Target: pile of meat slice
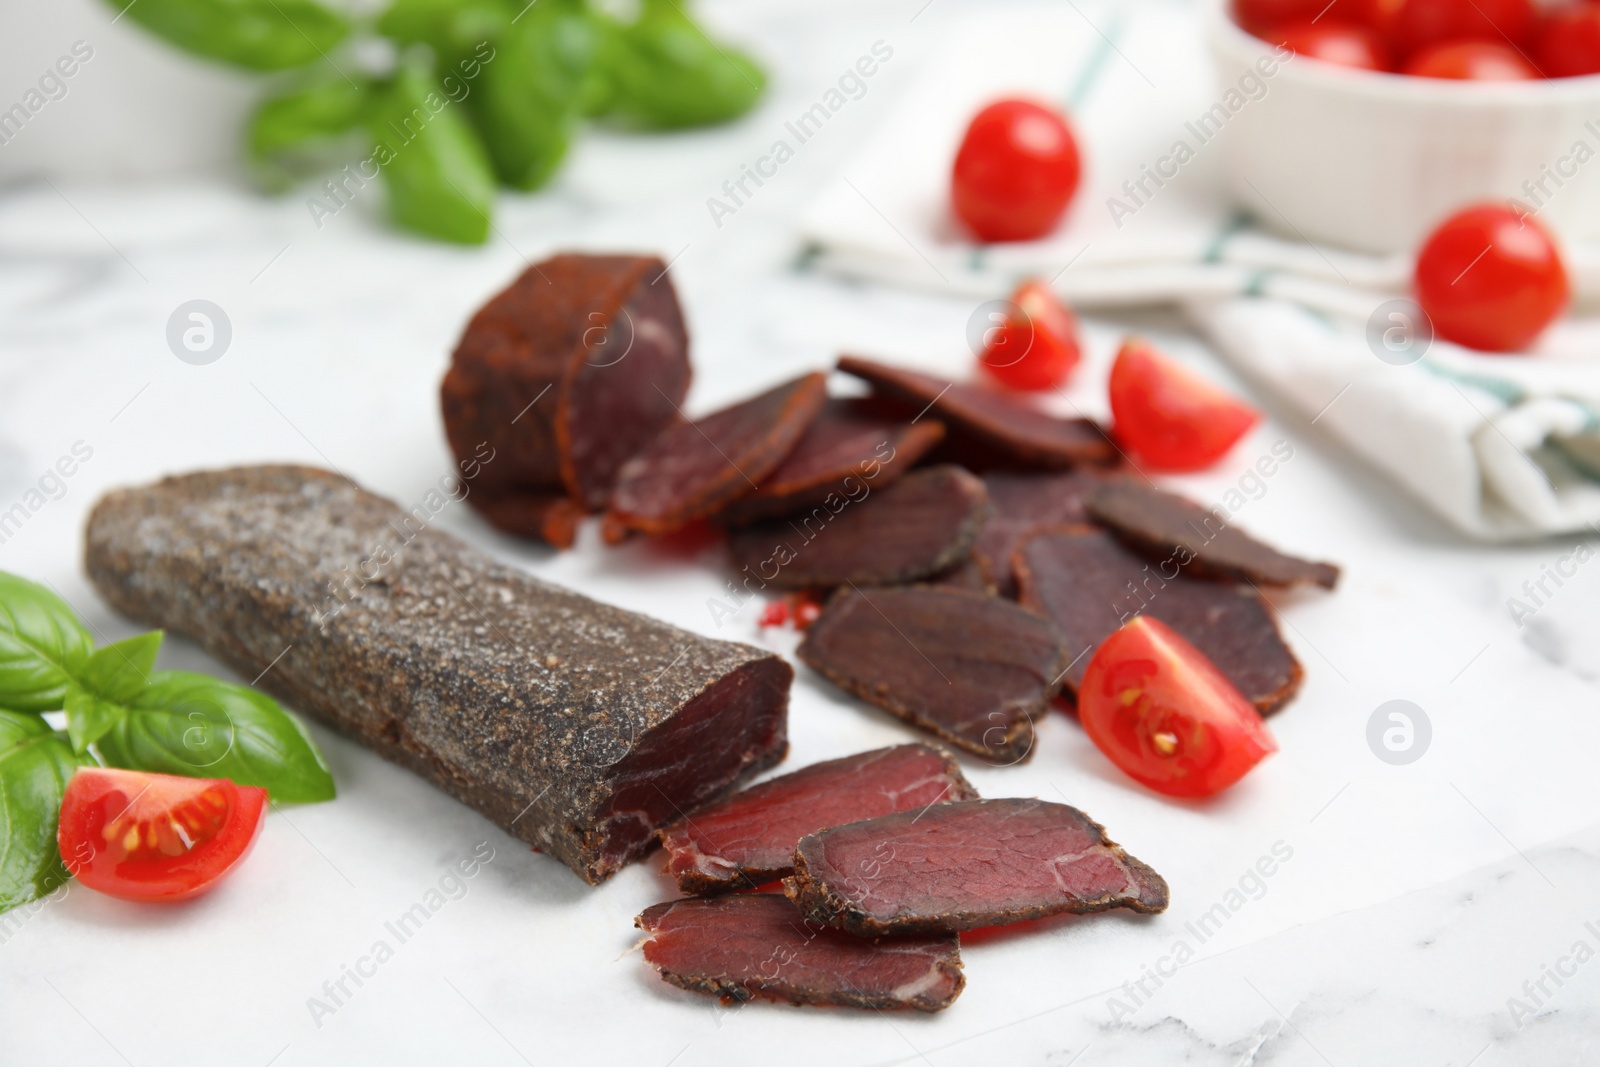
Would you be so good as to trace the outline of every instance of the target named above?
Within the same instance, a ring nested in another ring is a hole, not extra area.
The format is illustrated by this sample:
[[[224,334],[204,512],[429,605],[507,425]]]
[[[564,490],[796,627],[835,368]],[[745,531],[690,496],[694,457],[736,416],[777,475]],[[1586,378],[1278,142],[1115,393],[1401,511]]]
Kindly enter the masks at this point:
[[[1159,874],[1108,839],[1102,827],[1073,807],[1034,799],[979,799],[948,753],[924,745],[908,744],[818,763],[750,788],[661,831],[669,872],[688,897],[647,908],[635,921],[647,933],[642,952],[666,982],[736,1002],[762,998],[804,1004],[938,1011],[953,1002],[963,987],[959,932],[1057,915],[1123,908],[1150,914],[1166,909],[1169,889]],[[769,888],[780,877],[782,893]]]

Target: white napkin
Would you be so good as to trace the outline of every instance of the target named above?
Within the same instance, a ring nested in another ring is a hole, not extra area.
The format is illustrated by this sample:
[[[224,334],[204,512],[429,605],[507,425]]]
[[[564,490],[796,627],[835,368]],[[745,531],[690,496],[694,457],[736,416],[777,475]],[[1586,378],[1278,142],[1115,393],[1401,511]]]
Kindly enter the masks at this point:
[[[1360,255],[1271,235],[1237,214],[1224,187],[1220,144],[1199,138],[1191,122],[1220,98],[1196,10],[1180,3],[1102,5],[1073,1],[1062,7],[993,11],[951,22],[922,57],[919,75],[862,150],[820,196],[801,224],[816,267],[851,276],[992,298],[1005,295],[1024,277],[1044,277],[1076,308],[1178,303],[1235,367],[1329,431],[1466,534],[1485,540],[1510,540],[1596,528],[1600,510],[1600,322],[1568,318],[1547,332],[1532,356],[1484,356],[1436,339],[1415,362],[1397,365],[1378,356],[1388,318],[1379,307],[1407,294],[1411,257]],[[1083,183],[1065,224],[1041,241],[984,247],[967,240],[947,211],[949,166],[969,116],[1000,95],[1028,95],[1066,105],[1086,159]],[[1579,299],[1600,294],[1600,249],[1567,247]],[[1149,176],[1181,138],[1193,151],[1172,179]],[[1377,316],[1379,341],[1368,342],[1368,323]]]

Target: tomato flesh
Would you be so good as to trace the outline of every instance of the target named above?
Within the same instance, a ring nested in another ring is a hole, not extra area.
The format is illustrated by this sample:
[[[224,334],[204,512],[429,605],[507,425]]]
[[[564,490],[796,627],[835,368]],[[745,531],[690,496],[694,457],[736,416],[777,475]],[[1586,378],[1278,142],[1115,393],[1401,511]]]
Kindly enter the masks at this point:
[[[1600,3],[1584,2],[1561,7],[1546,17],[1538,42],[1538,63],[1546,77],[1555,78],[1581,76],[1600,72]]]
[[[1554,241],[1537,221],[1495,203],[1469,207],[1446,220],[1429,236],[1418,257],[1415,272],[1417,298],[1438,336],[1478,350],[1501,352],[1524,351],[1561,312],[1571,295],[1566,270]]]
[[[1062,384],[1079,361],[1081,353],[1075,317],[1044,283],[1029,281],[1022,284],[1012,296],[1012,309],[1002,324],[990,331],[980,362],[989,373],[1003,384],[1017,390],[1039,390],[1055,388]]]
[[[1269,36],[1298,55],[1353,68],[1387,72],[1391,65],[1384,42],[1375,31],[1363,26],[1323,19],[1317,22],[1296,23],[1276,29]]]
[[[1078,693],[1078,716],[1091,741],[1124,772],[1147,787],[1168,796],[1207,797],[1229,788],[1278,746],[1254,707],[1202,653],[1157,619],[1139,615],[1104,641],[1093,655]]]
[[[952,176],[952,205],[956,215],[978,239],[986,242],[1028,240],[1047,234],[1057,224],[1078,186],[1081,166],[1078,144],[1065,118],[1054,109],[1026,99],[1004,99],[986,106],[971,120],[955,159]]]
[[[1402,0],[1397,4],[1380,7],[1390,38],[1403,53],[1410,55],[1430,46],[1448,41],[1476,40],[1521,46],[1528,40],[1536,24],[1537,16],[1531,0]]]
[[[1409,60],[1403,70],[1405,74],[1418,77],[1479,81],[1508,81],[1537,80],[1541,75],[1517,51],[1506,45],[1483,41],[1450,41],[1421,50]]]
[[[267,791],[221,779],[199,779],[110,768],[87,767],[77,770],[63,796],[57,844],[69,869],[86,887],[123,899],[173,901],[193,896],[211,889],[245,857],[258,835],[264,819]]]
[[[1109,397],[1116,438],[1141,461],[1160,470],[1177,472],[1201,470],[1220,458],[1261,419],[1255,408],[1173,362],[1144,341],[1132,337],[1122,344],[1109,375]]]

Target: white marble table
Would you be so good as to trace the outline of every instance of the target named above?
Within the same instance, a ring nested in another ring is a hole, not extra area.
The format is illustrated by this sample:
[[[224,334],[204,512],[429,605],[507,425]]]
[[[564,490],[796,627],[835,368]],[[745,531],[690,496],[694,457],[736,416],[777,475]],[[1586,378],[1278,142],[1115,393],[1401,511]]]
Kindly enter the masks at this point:
[[[1226,798],[1177,805],[1138,789],[1109,766],[1065,715],[1041,723],[1036,757],[1018,768],[969,768],[985,794],[1067,797],[1170,879],[1174,903],[1166,916],[1068,919],[968,940],[966,993],[944,1014],[914,1017],[756,1005],[733,1010],[662,985],[634,951],[633,914],[671,892],[650,862],[592,890],[421,781],[317,726],[341,790],[337,802],[271,814],[255,855],[223,889],[184,907],[138,908],[76,888],[44,907],[0,918],[0,1063],[211,1064],[756,1062],[786,1056],[838,1064],[1513,1064],[1600,1062],[1600,797],[1594,768],[1600,747],[1600,563],[1582,565],[1519,627],[1506,603],[1573,548],[1563,543],[1490,550],[1461,542],[1300,420],[1270,418],[1216,471],[1175,484],[1216,500],[1277,440],[1295,452],[1237,520],[1268,539],[1347,567],[1339,592],[1282,598],[1284,632],[1308,668],[1302,695],[1272,723],[1283,749]],[[0,567],[54,582],[109,639],[135,631],[98,601],[80,570],[82,519],[101,490],[191,468],[274,459],[330,465],[403,502],[417,499],[451,468],[436,414],[436,386],[464,316],[527,262],[558,248],[653,250],[670,259],[694,337],[693,409],[704,410],[852,349],[963,370],[968,301],[845,285],[798,268],[790,221],[863,136],[914,64],[922,36],[960,2],[774,4],[714,11],[773,61],[774,90],[758,114],[729,129],[652,139],[590,134],[550,194],[504,202],[493,243],[464,251],[400,238],[375,222],[376,196],[316,228],[301,200],[261,201],[221,176],[130,187],[62,179],[0,195],[0,512],[29,497],[46,468],[80,441],[93,455],[0,546]],[[439,525],[540,575],[702,632],[791,649],[793,637],[759,633],[752,608],[718,628],[705,604],[723,582],[714,549],[685,559],[645,544],[605,551],[590,528],[575,551],[558,555],[499,536],[458,505]],[[719,229],[704,202],[873,40],[884,38],[905,58]],[[793,694],[791,766],[908,738],[907,730],[802,671]],[[329,1013],[313,1006],[455,862],[485,842],[493,860]],[[170,313],[196,297],[219,304],[233,325],[229,351],[206,367],[178,361],[163,338]],[[1380,761],[1366,742],[1369,716],[1391,699],[1414,701],[1433,726],[1426,754],[1403,767]],[[1092,318],[1074,399],[1102,414],[1106,362],[1128,323]],[[1225,377],[1175,321],[1152,315],[1137,326]],[[162,666],[218,670],[192,643],[171,639]]]

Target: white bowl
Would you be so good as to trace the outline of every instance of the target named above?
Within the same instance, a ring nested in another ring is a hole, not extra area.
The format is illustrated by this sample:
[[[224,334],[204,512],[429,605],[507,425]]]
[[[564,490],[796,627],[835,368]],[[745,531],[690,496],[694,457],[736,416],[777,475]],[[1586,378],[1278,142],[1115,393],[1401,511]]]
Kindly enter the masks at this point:
[[[1273,47],[1241,30],[1229,17],[1227,0],[1208,0],[1207,31],[1223,91],[1234,86],[1264,59],[1278,62],[1262,93],[1231,114],[1221,138],[1232,192],[1263,223],[1287,234],[1376,253],[1412,250],[1439,220],[1470,202],[1514,200],[1568,238],[1600,238],[1600,75],[1532,82],[1461,82],[1360,71],[1302,57],[1276,61]]]

